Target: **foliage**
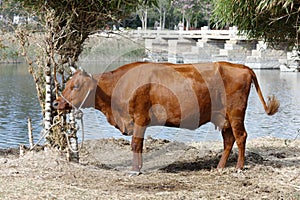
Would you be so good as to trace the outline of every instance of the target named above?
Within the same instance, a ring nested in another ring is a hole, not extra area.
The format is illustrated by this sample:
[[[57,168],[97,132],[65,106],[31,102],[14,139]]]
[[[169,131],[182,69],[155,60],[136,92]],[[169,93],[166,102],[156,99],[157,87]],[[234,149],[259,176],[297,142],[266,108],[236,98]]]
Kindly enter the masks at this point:
[[[141,7],[137,10],[137,14],[144,23],[145,25],[145,14],[147,15],[148,19],[147,19],[149,27],[153,27],[154,24],[157,20],[162,29],[166,28],[173,29],[175,25],[177,26],[179,21],[183,21],[183,17],[189,21],[192,22],[191,25],[194,29],[202,25],[209,25],[209,21],[211,10],[211,1],[207,0],[158,0],[156,7]]]
[[[299,22],[300,2],[295,0],[256,0],[252,1],[244,0],[214,0],[213,20],[219,28],[231,25],[235,25],[251,38],[255,38],[264,39],[265,41],[275,45],[281,43],[286,43],[290,45],[299,44]]]
[[[6,58],[6,57],[4,53],[5,49],[6,51],[7,46],[3,44],[3,40],[0,38],[0,61]]]
[[[39,0],[35,1],[29,0],[19,0],[25,8],[31,12],[35,12],[39,16],[41,21],[52,30],[51,31],[59,34],[55,35],[56,38],[54,39],[57,52],[60,55],[64,55],[63,63],[67,62],[68,57],[74,58],[75,63],[82,50],[82,45],[85,39],[92,33],[100,29],[104,29],[108,22],[116,22],[125,17],[134,9],[141,4],[155,4],[154,0],[146,1],[126,0],[128,1],[114,0],[109,1],[101,0],[83,0],[79,1],[69,0],[63,0],[59,1],[53,0],[47,1]],[[52,13],[51,18],[48,13]]]
[[[161,21],[160,18],[165,18],[165,27],[171,29],[175,27],[182,18],[181,6],[178,4],[195,5],[186,11],[188,15],[192,15],[191,22],[193,22],[191,25],[195,27],[195,28],[209,23],[209,18],[211,11],[211,1],[207,0],[153,0],[149,1],[141,0],[132,2],[135,3],[130,6],[133,8],[123,12],[124,16],[120,17],[114,17],[115,20],[110,20],[109,25],[116,24],[124,27],[128,27],[135,28],[142,25],[137,17],[144,17],[145,12],[147,11],[147,22],[149,27],[153,27],[155,21]],[[5,19],[9,19],[12,21],[14,15],[28,16],[28,12],[24,12],[24,8],[21,7],[23,1],[13,0],[3,0],[6,2],[0,8],[0,15],[4,15]],[[25,10],[30,10],[31,15],[36,14],[38,10],[36,9],[32,10],[32,9],[36,7],[42,10],[38,3],[42,3],[44,1],[39,1],[35,2],[31,1],[31,10],[28,8]],[[109,1],[106,1],[106,10],[111,9],[109,5]],[[99,20],[99,29],[104,28],[100,25],[102,20]],[[133,6],[139,2],[141,3],[136,7]],[[145,22],[146,18],[140,20]],[[103,1],[97,0],[95,3]],[[112,17],[113,16],[114,12],[111,12]],[[106,26],[107,21],[103,24]],[[6,27],[3,25],[2,29]],[[1,25],[1,19],[0,22]]]
[[[180,13],[184,15],[188,22],[195,22],[191,24],[195,27],[197,26],[198,21],[205,20],[209,20],[211,11],[211,4],[209,0],[173,0],[172,3],[172,7],[173,5],[178,14],[179,13]],[[180,19],[183,20],[185,19]]]
[[[85,40],[92,34],[105,29],[107,23],[117,23],[121,20],[126,17],[140,5],[155,5],[156,0],[75,0],[50,0],[46,1],[42,0],[4,0],[7,6],[14,5],[21,11],[24,11],[24,15],[32,16],[36,16],[42,28],[42,34],[37,33],[37,30],[29,30],[26,24],[19,24],[15,32],[22,48],[22,53],[30,66],[29,70],[33,77],[36,84],[37,92],[40,103],[43,110],[44,126],[44,131],[49,133],[47,138],[49,143],[54,146],[59,146],[61,150],[66,148],[57,142],[61,140],[50,130],[55,120],[61,121],[65,123],[66,119],[65,114],[59,113],[51,107],[52,103],[63,89],[69,75],[69,67],[72,66],[76,68],[79,56],[82,53]],[[38,53],[36,57],[32,57],[28,54],[28,50],[32,44],[30,39],[39,35],[43,37],[38,44]],[[67,130],[68,124],[62,124],[58,130]],[[25,11],[29,12],[26,15]]]
[[[0,37],[0,62],[17,62],[19,55],[18,47],[14,37],[10,34],[1,34]]]

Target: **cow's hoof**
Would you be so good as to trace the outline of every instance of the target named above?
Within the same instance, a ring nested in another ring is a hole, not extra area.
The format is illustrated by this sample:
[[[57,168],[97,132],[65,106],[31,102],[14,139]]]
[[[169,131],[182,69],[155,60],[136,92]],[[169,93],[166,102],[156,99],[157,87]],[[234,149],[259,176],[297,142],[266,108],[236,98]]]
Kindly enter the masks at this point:
[[[242,169],[236,169],[238,174],[244,174],[242,173],[246,170]]]
[[[141,171],[131,171],[129,173],[128,171],[128,175],[131,177],[132,176],[137,176],[143,173],[139,172]]]
[[[219,173],[223,173],[224,172],[224,168],[217,168],[217,172]]]

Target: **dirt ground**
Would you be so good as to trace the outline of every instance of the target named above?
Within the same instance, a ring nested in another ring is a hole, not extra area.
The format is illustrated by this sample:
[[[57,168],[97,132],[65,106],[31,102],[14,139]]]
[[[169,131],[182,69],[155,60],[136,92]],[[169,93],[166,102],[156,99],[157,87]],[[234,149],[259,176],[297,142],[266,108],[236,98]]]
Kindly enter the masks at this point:
[[[147,138],[145,142],[143,174],[136,176],[130,176],[131,154],[129,141],[121,139],[107,139],[88,141],[84,142],[84,147],[80,153],[80,163],[68,163],[62,153],[51,151],[28,152],[20,158],[18,149],[8,149],[0,151],[0,199],[108,199],[300,199],[300,140],[287,140],[271,138],[262,138],[247,141],[246,165],[244,171],[237,171],[235,167],[238,149],[234,148],[226,168],[219,172],[216,167],[222,152],[222,142],[204,142],[187,144]]]

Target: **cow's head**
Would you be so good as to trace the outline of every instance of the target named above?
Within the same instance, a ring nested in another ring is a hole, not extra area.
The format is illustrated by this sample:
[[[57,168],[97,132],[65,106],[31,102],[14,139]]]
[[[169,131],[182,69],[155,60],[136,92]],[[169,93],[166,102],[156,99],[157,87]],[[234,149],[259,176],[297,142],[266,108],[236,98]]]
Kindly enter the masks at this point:
[[[56,99],[53,103],[53,107],[56,109],[61,110],[69,110],[73,107],[77,108],[77,110],[80,106],[81,108],[90,107],[94,106],[95,96],[95,92],[97,85],[97,81],[89,74],[82,70],[77,70],[72,77],[66,84],[66,86],[61,96]]]

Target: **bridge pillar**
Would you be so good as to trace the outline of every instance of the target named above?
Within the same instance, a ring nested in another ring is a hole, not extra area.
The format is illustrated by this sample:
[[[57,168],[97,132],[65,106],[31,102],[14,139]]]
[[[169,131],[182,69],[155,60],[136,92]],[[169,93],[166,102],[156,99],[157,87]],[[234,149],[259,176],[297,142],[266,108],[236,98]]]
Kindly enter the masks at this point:
[[[167,53],[167,61],[173,63],[180,63],[184,62],[186,63],[190,62],[190,58],[186,55],[190,55],[194,56],[193,52],[191,52],[191,48],[195,45],[195,41],[191,39],[187,39],[181,38],[180,39],[176,38],[166,38],[164,39],[168,42]]]
[[[167,57],[167,55],[166,55],[168,51],[168,45],[167,41],[159,37],[155,38],[147,38],[145,39],[145,43],[146,53],[149,58],[154,61],[159,62],[165,61],[165,57]]]
[[[219,39],[209,39],[204,37],[201,39],[199,39],[195,48],[197,48],[198,52],[197,51],[199,63],[200,62],[209,62],[219,60],[224,60],[222,59],[224,58],[219,56],[220,50],[224,48],[225,40]]]
[[[231,40],[227,40],[224,46],[224,49],[220,49],[220,51],[219,55],[222,56],[226,57],[227,61],[231,61],[239,63],[245,63],[246,59],[246,57],[251,55],[251,51],[255,48],[255,43],[253,43],[253,41],[242,40],[230,39]]]
[[[247,56],[245,64],[250,67],[252,68],[263,69],[268,69],[279,68],[280,64],[280,60],[285,59],[286,59],[286,53],[282,50],[276,50],[272,48],[269,48],[267,44],[263,41],[259,41],[256,45],[256,48],[252,50],[251,55]]]
[[[222,60],[219,55],[220,49],[223,49],[224,47],[225,40],[221,39],[211,39],[203,37],[204,38],[199,39],[196,43],[192,44],[190,50],[182,53],[184,60],[185,63],[205,62],[208,62],[215,61],[217,56],[219,60]]]
[[[177,44],[178,40],[176,39],[169,39],[168,42],[168,62],[173,63],[177,63]]]
[[[146,37],[145,42],[145,48],[147,56],[150,52],[154,51],[153,50],[153,47],[152,42],[153,44],[153,39],[147,39]]]

